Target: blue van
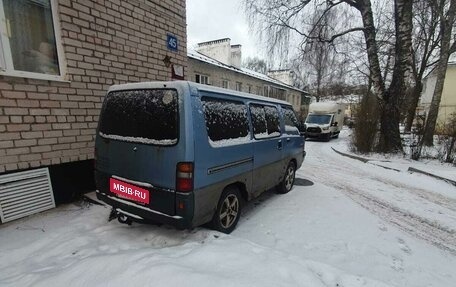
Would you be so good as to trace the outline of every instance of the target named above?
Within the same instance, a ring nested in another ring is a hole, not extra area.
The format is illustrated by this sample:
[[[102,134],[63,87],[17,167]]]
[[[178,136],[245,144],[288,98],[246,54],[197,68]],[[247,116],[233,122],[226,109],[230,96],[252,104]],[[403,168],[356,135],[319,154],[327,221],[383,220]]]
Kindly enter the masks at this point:
[[[112,215],[125,223],[133,221],[149,221],[169,224],[185,229],[208,223],[215,229],[228,234],[234,229],[239,219],[243,202],[253,199],[266,190],[276,187],[279,193],[287,193],[293,188],[296,170],[301,166],[305,156],[304,138],[300,136],[298,121],[290,104],[284,101],[183,81],[153,82],[116,85],[110,88],[105,98],[100,116],[95,145],[95,175],[98,198],[113,207]]]

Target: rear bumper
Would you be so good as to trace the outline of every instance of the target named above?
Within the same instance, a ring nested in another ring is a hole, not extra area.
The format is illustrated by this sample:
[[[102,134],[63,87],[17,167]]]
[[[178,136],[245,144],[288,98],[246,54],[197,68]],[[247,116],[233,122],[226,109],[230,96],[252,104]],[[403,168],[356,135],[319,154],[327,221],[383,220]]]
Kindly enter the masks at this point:
[[[171,216],[134,203],[118,198],[112,196],[101,192],[98,189],[96,193],[98,199],[113,207],[115,209],[120,209],[120,212],[124,211],[127,216],[127,213],[133,214],[140,217],[146,221],[150,221],[155,222],[171,225],[179,229],[188,229],[192,228],[192,224],[191,220],[180,216]]]

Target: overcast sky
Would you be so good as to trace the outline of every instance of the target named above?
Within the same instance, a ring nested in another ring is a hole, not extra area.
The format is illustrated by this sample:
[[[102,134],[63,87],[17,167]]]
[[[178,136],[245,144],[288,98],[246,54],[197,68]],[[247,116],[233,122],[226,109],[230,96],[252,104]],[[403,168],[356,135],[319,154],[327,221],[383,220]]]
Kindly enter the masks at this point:
[[[238,44],[242,44],[242,57],[244,61],[248,57],[258,56],[263,58],[264,53],[258,48],[257,41],[252,34],[250,30],[243,10],[241,4],[241,0],[187,0],[187,26],[188,48],[194,48],[197,43],[224,38],[231,38],[231,45]]]

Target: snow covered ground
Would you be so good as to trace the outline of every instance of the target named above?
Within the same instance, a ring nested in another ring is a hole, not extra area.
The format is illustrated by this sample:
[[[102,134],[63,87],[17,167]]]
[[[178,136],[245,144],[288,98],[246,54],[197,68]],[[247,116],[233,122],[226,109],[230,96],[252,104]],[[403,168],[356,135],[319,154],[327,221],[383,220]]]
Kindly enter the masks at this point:
[[[202,228],[189,231],[178,231],[171,227],[134,224],[130,226],[106,221],[110,210],[105,207],[80,203],[65,206],[21,220],[0,225],[0,286],[224,286],[456,286],[456,187],[442,181],[420,174],[394,171],[341,156],[332,150],[332,146],[342,149],[347,145],[348,133],[344,132],[339,139],[328,142],[307,142],[306,147],[308,154],[303,166],[297,173],[297,186],[287,195],[278,195],[270,190],[247,205],[237,228],[230,236]]]

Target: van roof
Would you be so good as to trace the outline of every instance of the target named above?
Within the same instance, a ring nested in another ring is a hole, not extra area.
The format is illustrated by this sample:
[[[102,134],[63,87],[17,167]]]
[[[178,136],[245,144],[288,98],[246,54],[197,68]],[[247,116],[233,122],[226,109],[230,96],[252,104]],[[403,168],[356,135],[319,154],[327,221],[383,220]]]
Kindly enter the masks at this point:
[[[108,92],[124,90],[146,89],[150,89],[168,87],[182,87],[187,86],[191,88],[195,88],[200,91],[204,91],[217,93],[228,94],[235,97],[244,98],[280,104],[289,106],[293,106],[288,102],[273,98],[256,95],[237,91],[222,88],[201,84],[196,83],[188,81],[153,81],[149,82],[143,82],[114,85],[109,88]]]

